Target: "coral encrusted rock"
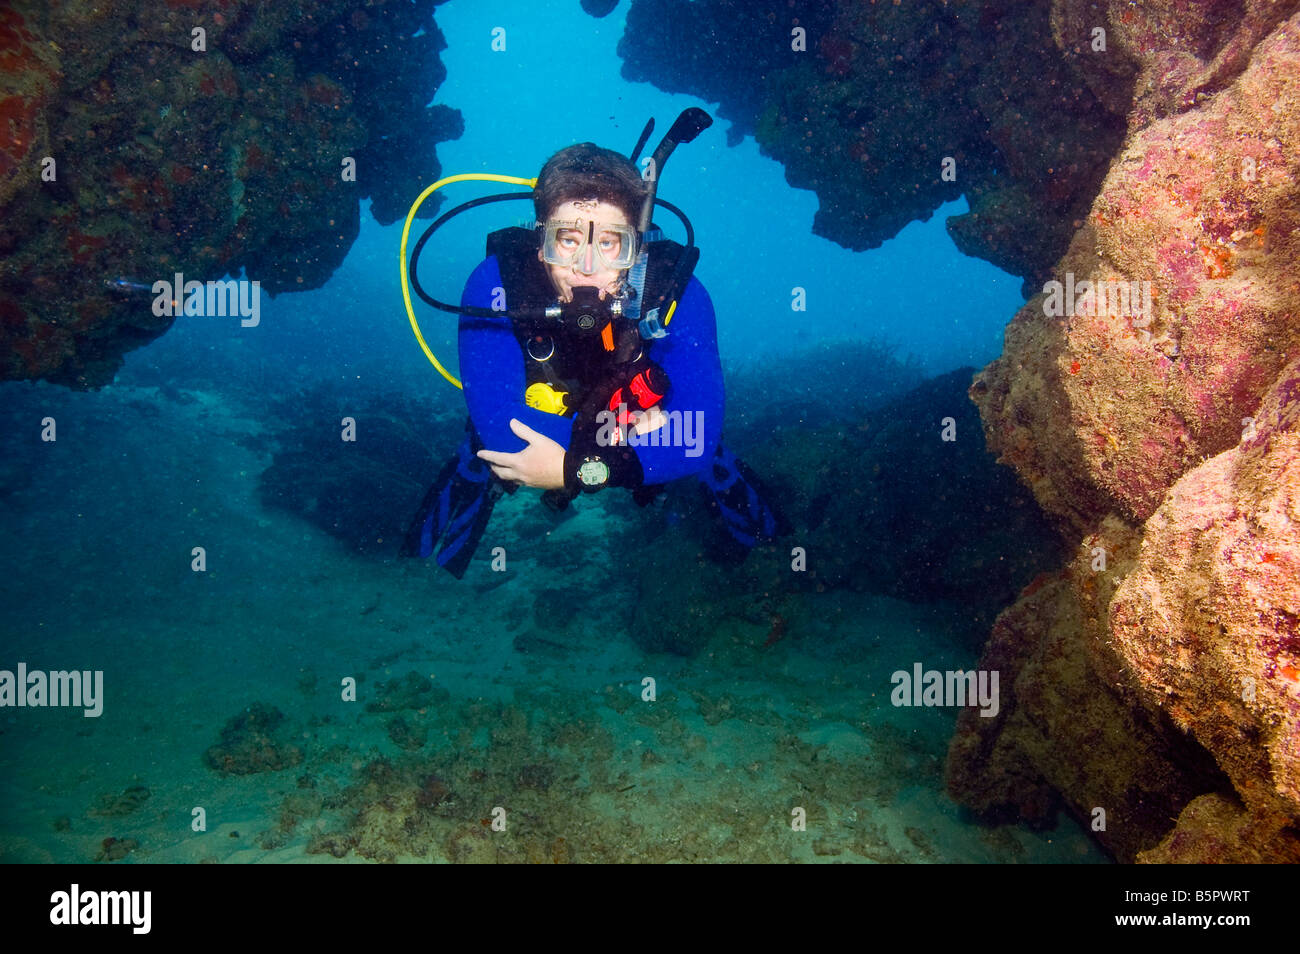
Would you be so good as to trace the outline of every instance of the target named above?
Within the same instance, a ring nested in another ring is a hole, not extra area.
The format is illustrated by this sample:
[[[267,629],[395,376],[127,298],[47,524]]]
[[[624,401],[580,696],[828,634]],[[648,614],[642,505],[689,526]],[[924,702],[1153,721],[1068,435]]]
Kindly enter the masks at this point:
[[[949,782],[953,796],[991,814],[1037,796],[1044,780],[1083,819],[1096,802],[1115,819],[1151,802],[1151,757],[1173,751],[1174,775],[1153,777],[1170,814],[1125,837],[1098,835],[1120,857],[1151,861],[1295,861],[1300,817],[1300,358],[1300,188],[1300,3],[1228,2],[1088,5],[1061,0],[1052,15],[1058,37],[1098,18],[1109,24],[1119,57],[1085,70],[1100,99],[1116,103],[1119,87],[1134,81],[1128,136],[1052,280],[1011,322],[1003,355],[978,376],[971,393],[980,407],[989,443],[1085,550],[1070,568],[1049,618],[1061,620],[1063,607],[1090,603],[1091,609],[1066,625],[1097,686],[1086,694],[1093,708],[1103,694],[1123,704],[1112,724],[1142,724],[1149,731],[1098,747],[1079,748],[1080,721],[1063,720],[1082,700],[1064,699],[1037,714],[1035,736],[1014,723],[1014,713],[1061,687],[1021,665],[1006,726],[983,727],[964,717],[950,751]],[[1028,592],[1000,620],[982,666],[1049,654],[1057,633],[1031,612]],[[1131,792],[1111,783],[1099,801],[1096,778],[1130,776]],[[1213,759],[1214,772],[1203,771],[1189,745]],[[974,758],[996,752],[988,777]]]
[[[0,6],[0,380],[42,378],[85,389],[110,383],[125,353],[160,336],[174,319],[153,314],[152,284],[180,273],[188,280],[218,280],[241,271],[268,294],[319,287],[333,274],[359,232],[361,200],[371,198],[373,216],[384,225],[403,215],[416,194],[440,175],[433,145],[461,134],[460,113],[429,102],[446,74],[438,54],[446,45],[432,18],[434,0],[358,5],[347,0],[199,3],[158,0],[69,4],[20,0]],[[355,163],[355,177],[345,178],[348,159]],[[420,211],[435,214],[437,200]]]

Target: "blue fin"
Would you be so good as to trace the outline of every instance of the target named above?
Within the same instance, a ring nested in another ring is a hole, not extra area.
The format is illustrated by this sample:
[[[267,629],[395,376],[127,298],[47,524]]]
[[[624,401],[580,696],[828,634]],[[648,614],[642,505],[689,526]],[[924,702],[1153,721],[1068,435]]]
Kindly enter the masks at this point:
[[[467,422],[466,435],[453,458],[449,459],[426,495],[409,528],[402,549],[403,556],[428,557],[437,549],[437,562],[459,579],[463,577],[486,526],[496,500],[504,490],[487,463],[475,455],[480,445],[471,427]]]
[[[720,443],[709,468],[700,475],[701,484],[707,492],[710,508],[718,514],[731,537],[746,552],[756,544],[771,542],[793,529],[782,513],[766,500],[763,487],[751,470]]]

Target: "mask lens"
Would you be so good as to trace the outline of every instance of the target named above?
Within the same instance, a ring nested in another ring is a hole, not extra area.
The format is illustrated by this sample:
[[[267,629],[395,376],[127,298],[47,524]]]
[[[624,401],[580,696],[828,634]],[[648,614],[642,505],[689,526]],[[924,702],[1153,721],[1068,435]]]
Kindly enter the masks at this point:
[[[624,269],[631,266],[635,244],[635,234],[626,226],[604,226],[595,232],[594,239],[596,252],[604,264],[610,269]]]
[[[569,222],[549,221],[544,225],[542,251],[543,259],[546,263],[566,267],[576,267],[584,274],[591,274],[603,269],[623,270],[630,267],[635,259],[636,243],[636,231],[627,225],[606,225],[590,222]]]

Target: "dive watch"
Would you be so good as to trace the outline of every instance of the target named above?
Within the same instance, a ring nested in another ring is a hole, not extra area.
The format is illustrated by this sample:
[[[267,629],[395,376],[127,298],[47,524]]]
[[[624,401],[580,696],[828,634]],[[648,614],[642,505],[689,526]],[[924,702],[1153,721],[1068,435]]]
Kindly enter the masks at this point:
[[[598,490],[606,485],[610,477],[611,471],[609,465],[597,456],[586,456],[577,469],[577,476],[584,489],[590,491]]]

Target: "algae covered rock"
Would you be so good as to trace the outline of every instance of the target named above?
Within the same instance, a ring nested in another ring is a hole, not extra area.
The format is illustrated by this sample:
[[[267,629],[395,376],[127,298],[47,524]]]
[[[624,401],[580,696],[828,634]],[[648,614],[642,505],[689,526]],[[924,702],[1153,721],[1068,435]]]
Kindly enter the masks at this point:
[[[1000,673],[1001,705],[995,718],[983,718],[976,709],[962,710],[948,754],[947,783],[951,796],[990,821],[1053,825],[1058,806],[1078,818],[1111,853],[1123,861],[1154,845],[1168,829],[1171,818],[1198,793],[1226,785],[1210,758],[1169,726],[1167,719],[1133,704],[1133,682],[1125,677],[1119,657],[1099,637],[1119,573],[1102,574],[1093,570],[1092,546],[1085,543],[1065,571],[1040,576],[998,620],[977,668]],[[1118,569],[1131,559],[1139,538],[1133,530],[1114,520],[1098,530]]]
[[[1113,509],[1140,523],[1154,512],[1175,480],[1204,458],[1237,444],[1243,425],[1300,344],[1300,284],[1293,273],[1300,246],[1300,207],[1293,188],[1300,170],[1300,27],[1294,18],[1261,43],[1248,68],[1226,89],[1196,107],[1135,130],[1114,163],[1087,217],[1051,280],[1011,321],[1002,355],[979,375],[971,393],[981,409],[990,447],[1019,472],[1044,507],[1082,530]]]
[[[949,219],[948,229],[960,250],[1040,282],[1067,245],[1123,135],[1126,96],[1117,105],[1095,95],[1076,61],[1053,40],[1050,0],[1010,3],[987,0],[864,3],[848,0],[791,7],[732,0],[634,0],[620,47],[625,77],[720,103],[717,114],[733,123],[728,141],[753,133],[764,153],[783,163],[789,184],[818,193],[814,232],[851,249],[876,248],[912,221],[928,219],[942,204],[965,195],[972,211]]]
[[[1164,711],[1212,753],[1233,783],[1239,798],[1252,812],[1280,814],[1300,823],[1300,533],[1300,362],[1293,361],[1264,402],[1241,445],[1198,466],[1179,480],[1148,524],[1140,556],[1116,594],[1111,610],[1111,635],[1131,670],[1140,677],[1147,705]]]
[[[441,174],[432,147],[462,132],[459,112],[430,102],[446,74],[438,56],[446,44],[433,19],[433,0],[358,6],[345,0],[263,2],[229,0],[210,12],[169,0],[98,6],[20,0],[0,6],[4,91],[0,98],[0,380],[44,378],[82,389],[111,383],[125,353],[164,334],[175,318],[153,314],[150,286],[179,272],[188,280],[213,281],[242,272],[266,294],[318,288],[331,277],[359,233],[363,198],[377,221],[387,225],[404,214],[412,198]],[[142,293],[122,293],[117,278],[145,286]],[[353,182],[341,176],[345,157],[355,161]],[[435,195],[421,212],[433,216],[440,201]]]
[[[964,719],[950,752],[949,781],[955,796],[977,807],[1015,799],[1017,772],[1033,794],[1045,779],[1084,817],[1089,800],[1125,818],[1151,805],[1150,780],[1169,809],[1159,845],[1102,835],[1122,858],[1143,847],[1145,861],[1294,860],[1294,832],[1300,817],[1300,455],[1297,420],[1300,415],[1300,283],[1294,276],[1300,233],[1300,3],[1191,4],[1171,0],[1139,9],[1123,3],[1106,8],[1131,59],[1110,77],[1139,76],[1126,143],[1049,287],[1019,312],[1007,330],[1005,353],[972,386],[990,444],[1101,564],[1089,574],[1077,560],[1059,588],[1057,618],[1071,606],[1088,607],[1071,626],[1078,657],[1087,660],[1093,691],[1046,706],[1035,737],[1013,723],[982,728]],[[1080,705],[1096,708],[1107,695],[1122,709],[1112,718],[1149,727],[1093,754],[1081,742]],[[1022,660],[1051,652],[1054,626],[1024,626],[1016,640]],[[1050,778],[1051,749],[1080,753],[1098,776]],[[1041,679],[1016,678],[1011,712],[1060,689]],[[1011,780],[990,798],[977,759],[996,751],[999,777]],[[1070,17],[1092,17],[1082,4],[1061,3],[1055,28],[1069,32]],[[1002,618],[1008,623],[1031,614],[1029,593]],[[1092,799],[1096,778],[1110,775],[1106,799]],[[983,665],[996,661],[1001,638],[996,633]],[[1173,775],[1151,770],[1164,752]],[[1134,779],[1128,791],[1118,788],[1116,770]],[[1089,81],[1105,84],[1108,73],[1093,69]],[[1158,815],[1142,837],[1158,834]]]
[[[1209,793],[1190,802],[1179,815],[1177,825],[1160,844],[1136,857],[1139,863],[1197,864],[1214,863],[1227,864],[1300,863],[1300,835],[1294,827],[1279,826],[1276,817],[1254,817],[1230,796]]]
[[[450,699],[450,692],[446,689],[434,686],[431,678],[411,670],[405,676],[380,683],[377,690],[375,699],[366,704],[366,712],[398,712],[404,710],[421,710],[445,706]]]
[[[301,762],[303,757],[301,749],[287,742],[284,714],[274,707],[263,703],[255,703],[244,711],[228,720],[222,730],[220,741],[205,752],[205,760],[209,767],[224,774],[243,775],[289,768]]]

